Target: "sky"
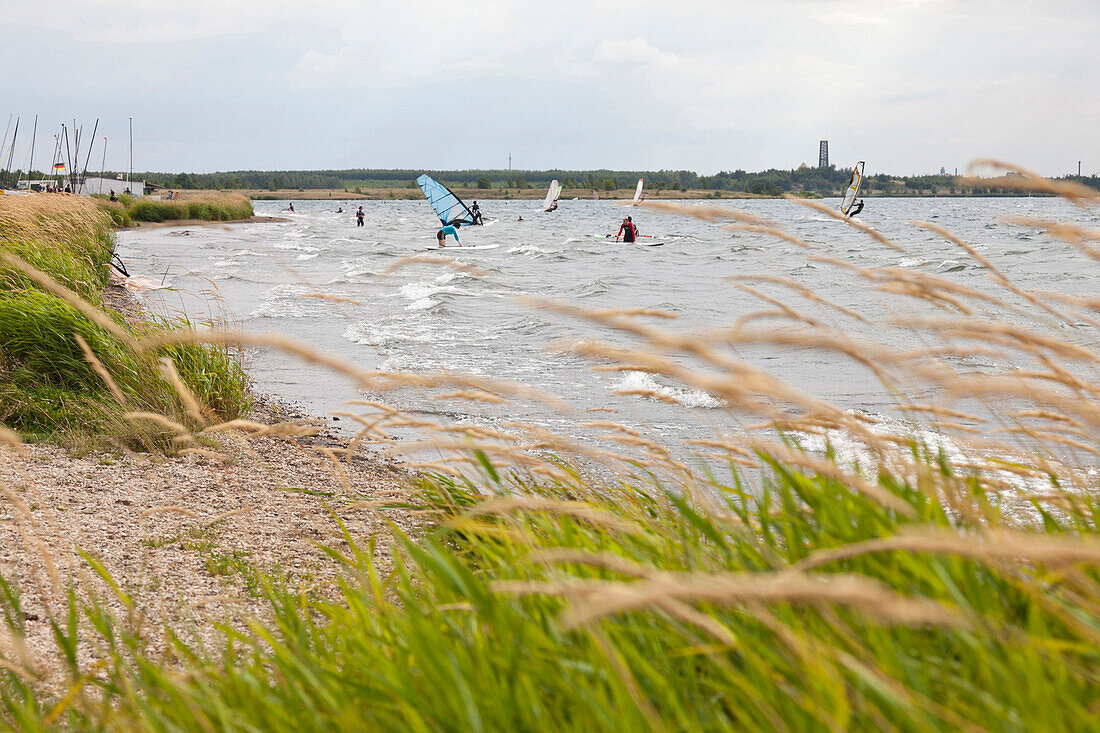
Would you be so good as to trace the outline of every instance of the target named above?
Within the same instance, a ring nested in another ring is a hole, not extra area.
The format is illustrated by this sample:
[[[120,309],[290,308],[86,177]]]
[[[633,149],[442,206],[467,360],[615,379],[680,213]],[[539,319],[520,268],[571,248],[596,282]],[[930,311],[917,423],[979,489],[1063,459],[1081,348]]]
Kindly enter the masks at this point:
[[[22,118],[15,162],[26,162],[32,116],[40,115],[36,162],[49,158],[60,124],[84,126],[84,158],[95,119],[100,118],[90,168],[97,169],[106,136],[106,168],[127,169],[129,116],[134,118],[133,166],[136,171],[368,168],[440,169],[503,168],[534,169],[694,170],[703,173],[816,165],[819,139],[829,140],[832,163],[845,167],[866,159],[868,171],[910,175],[966,168],[976,158],[997,158],[1050,175],[1100,170],[1100,0],[557,0],[552,3],[512,0],[384,2],[357,0],[187,0],[53,0],[49,3],[8,1],[0,37],[9,65],[0,79],[0,126],[12,115]]]

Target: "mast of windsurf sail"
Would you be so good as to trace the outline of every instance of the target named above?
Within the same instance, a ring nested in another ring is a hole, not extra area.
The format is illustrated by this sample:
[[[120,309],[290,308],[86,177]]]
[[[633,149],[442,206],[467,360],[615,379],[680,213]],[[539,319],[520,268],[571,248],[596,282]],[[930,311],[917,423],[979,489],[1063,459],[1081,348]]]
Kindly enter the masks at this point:
[[[639,178],[633,200],[633,205],[638,205],[641,199],[641,195],[643,190],[644,183],[644,179]]]
[[[864,161],[858,161],[853,170],[851,179],[843,197],[841,207],[841,212],[847,216],[858,196],[862,181],[864,170]]]

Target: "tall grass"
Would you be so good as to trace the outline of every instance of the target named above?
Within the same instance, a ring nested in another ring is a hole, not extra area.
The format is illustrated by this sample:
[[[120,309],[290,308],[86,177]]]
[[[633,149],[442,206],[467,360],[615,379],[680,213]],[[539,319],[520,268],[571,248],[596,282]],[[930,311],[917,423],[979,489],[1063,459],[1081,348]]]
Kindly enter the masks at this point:
[[[201,397],[215,416],[232,419],[247,409],[247,377],[236,354],[230,348],[191,343],[143,353],[134,349],[135,338],[168,330],[191,329],[189,323],[155,319],[145,323],[127,323],[119,314],[105,313],[89,318],[100,305],[113,246],[110,219],[86,198],[44,196],[6,197],[0,204],[0,249],[17,258],[0,265],[0,421],[32,437],[56,436],[144,444],[164,431],[140,427],[123,417],[127,411],[157,412],[175,418],[184,416],[184,408],[176,389],[162,375],[158,357],[170,357],[184,382]]]
[[[170,200],[155,200],[124,195],[120,196],[118,202],[111,202],[97,196],[98,203],[112,218],[116,226],[132,226],[134,222],[159,222],[176,220],[229,221],[248,220],[254,213],[250,200],[243,195],[220,193]]]
[[[68,664],[63,693],[44,693],[33,654],[20,652],[25,623],[17,592],[4,585],[1,607],[12,642],[0,662],[0,716],[25,730],[57,724],[79,729],[745,730],[1074,730],[1095,728],[1100,620],[1097,436],[1099,424],[1096,339],[1052,324],[1095,329],[1096,298],[1031,293],[972,252],[993,277],[987,290],[901,268],[862,268],[808,254],[938,316],[883,322],[883,333],[920,334],[921,353],[877,341],[852,339],[831,318],[873,320],[778,277],[741,280],[767,307],[736,325],[686,333],[645,320],[670,314],[641,311],[588,311],[566,304],[539,304],[606,327],[609,340],[564,345],[606,369],[639,368],[722,398],[735,431],[692,442],[693,457],[608,420],[592,420],[589,435],[558,436],[528,424],[496,428],[438,423],[366,400],[345,414],[363,424],[356,441],[405,456],[418,471],[412,505],[368,501],[331,507],[335,522],[355,511],[424,510],[439,521],[426,537],[399,537],[392,570],[380,573],[374,540],[345,535],[350,551],[327,550],[346,572],[338,586],[319,593],[267,583],[270,615],[211,648],[188,642],[185,629],[173,629],[167,649],[151,646],[140,603],[109,582],[87,585],[68,601],[69,616],[53,619],[56,655]],[[784,384],[737,356],[737,348],[762,344],[829,350],[866,366],[896,392],[906,423],[886,425],[828,404],[806,389]],[[522,387],[475,377],[374,374],[273,337],[186,333],[138,338],[138,350],[196,341],[276,344],[376,391],[417,388],[447,399],[481,402],[553,398]],[[752,221],[756,234],[788,238],[778,222]],[[1100,233],[1075,229],[1073,246],[1100,240]],[[710,208],[706,217],[746,222],[743,215]],[[420,428],[419,440],[398,439],[394,431]],[[75,652],[81,643],[95,650],[89,663]],[[973,354],[989,365],[983,374],[972,370]],[[807,303],[780,297],[786,289]]]

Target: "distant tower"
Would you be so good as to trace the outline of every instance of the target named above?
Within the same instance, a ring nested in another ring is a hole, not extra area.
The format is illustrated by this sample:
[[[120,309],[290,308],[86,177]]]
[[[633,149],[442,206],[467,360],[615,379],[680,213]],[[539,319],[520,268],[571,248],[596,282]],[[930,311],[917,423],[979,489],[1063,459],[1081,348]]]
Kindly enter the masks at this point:
[[[819,167],[823,168],[829,166],[828,141],[826,140],[821,140],[819,146]]]

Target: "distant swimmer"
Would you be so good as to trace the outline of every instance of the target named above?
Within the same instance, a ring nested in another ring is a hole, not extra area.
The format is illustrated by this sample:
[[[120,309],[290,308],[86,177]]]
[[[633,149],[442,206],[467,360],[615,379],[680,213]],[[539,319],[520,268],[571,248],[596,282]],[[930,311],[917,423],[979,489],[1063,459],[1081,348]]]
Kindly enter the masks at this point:
[[[520,215],[517,219],[518,222],[520,222],[524,221],[523,217],[521,216]]]
[[[293,204],[294,203],[290,203],[287,209],[284,210],[284,211],[292,213],[296,212],[295,211]]]
[[[851,209],[848,214],[849,218],[853,217],[860,213],[864,207],[864,202],[861,198]]]
[[[357,227],[361,227],[364,226],[364,220],[365,214],[362,206],[359,206],[358,210],[356,213]]]
[[[463,246],[461,242],[457,231],[461,225],[459,222],[452,225],[448,224],[441,228],[437,233],[438,247],[446,247],[445,240],[447,235],[453,236],[459,247]]]
[[[470,211],[473,219],[473,224],[478,225],[482,224],[482,215],[480,211],[479,206],[476,200],[472,204]]]
[[[343,213],[343,208],[339,206],[336,212],[337,213]]]
[[[634,243],[638,234],[638,230],[636,226],[632,221],[632,217],[628,216],[623,220],[615,241],[618,242],[621,235],[624,243]]]

